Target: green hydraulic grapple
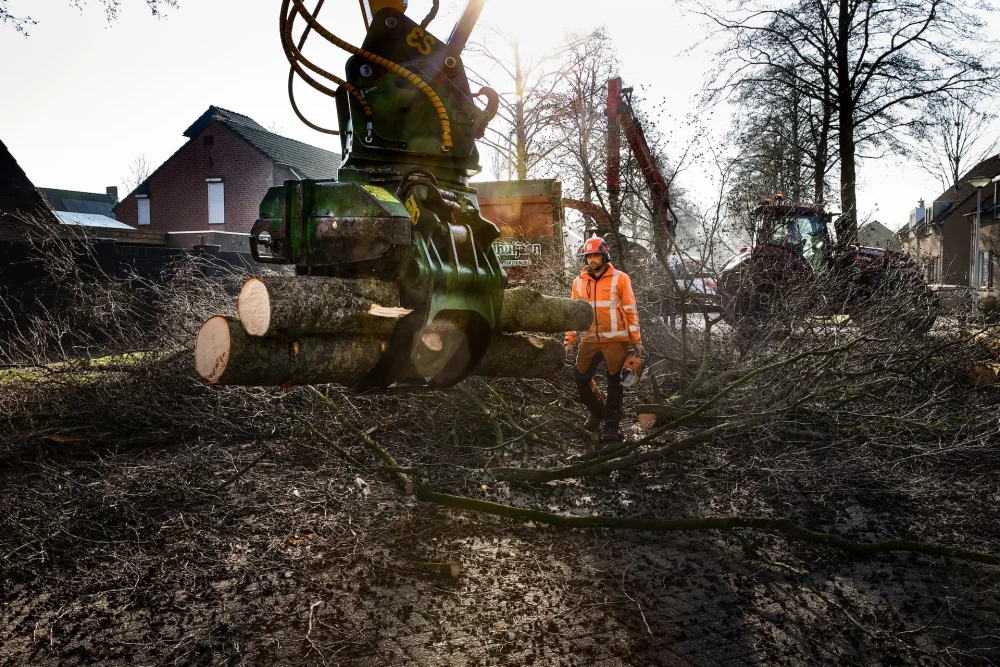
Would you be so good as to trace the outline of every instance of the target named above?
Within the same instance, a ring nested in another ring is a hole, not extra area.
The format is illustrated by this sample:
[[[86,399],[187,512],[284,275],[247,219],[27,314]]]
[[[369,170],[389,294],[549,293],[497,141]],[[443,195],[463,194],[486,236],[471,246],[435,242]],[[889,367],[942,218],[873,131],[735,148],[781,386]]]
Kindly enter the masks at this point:
[[[344,161],[336,179],[291,181],[269,190],[251,233],[251,250],[257,261],[296,266],[296,274],[345,278],[375,277],[397,282],[403,307],[412,311],[400,320],[378,366],[355,388],[359,390],[418,385],[446,388],[467,376],[481,360],[499,321],[507,279],[491,244],[500,235],[496,226],[482,217],[470,179],[481,170],[476,143],[497,110],[497,94],[488,88],[473,96],[460,56],[485,0],[471,0],[449,41],[443,43],[396,8],[387,6],[374,13],[363,46],[347,61],[345,83],[335,91]],[[443,141],[442,107],[451,126],[448,141]],[[428,91],[413,83],[415,74],[441,103],[437,109]],[[472,101],[480,95],[488,98],[485,111]]]

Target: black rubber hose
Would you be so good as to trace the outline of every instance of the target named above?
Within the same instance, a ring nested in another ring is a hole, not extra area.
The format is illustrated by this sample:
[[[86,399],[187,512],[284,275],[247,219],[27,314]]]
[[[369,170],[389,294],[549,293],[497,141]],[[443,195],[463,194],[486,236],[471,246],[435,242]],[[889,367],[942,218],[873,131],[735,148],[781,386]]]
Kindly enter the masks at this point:
[[[426,30],[426,29],[436,16],[439,10],[440,4],[440,0],[433,0],[433,4],[431,9],[427,15],[423,20],[420,25],[421,28]]]

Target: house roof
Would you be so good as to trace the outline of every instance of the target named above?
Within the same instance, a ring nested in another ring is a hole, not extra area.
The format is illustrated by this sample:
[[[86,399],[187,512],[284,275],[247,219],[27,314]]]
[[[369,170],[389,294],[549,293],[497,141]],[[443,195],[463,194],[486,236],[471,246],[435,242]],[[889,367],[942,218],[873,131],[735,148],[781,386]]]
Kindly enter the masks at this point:
[[[899,243],[897,237],[890,229],[880,222],[875,219],[859,227],[857,236],[860,244],[866,246],[880,247],[892,250],[899,250]]]
[[[123,230],[135,230],[136,228],[118,221],[113,218],[103,215],[88,213],[61,211],[57,210],[55,214],[60,223],[66,225],[80,226],[100,228],[109,228]]]
[[[967,183],[971,178],[986,177],[993,178],[1000,174],[1000,153],[982,161],[969,170],[959,181],[957,188],[953,186],[937,197],[934,201],[947,201],[952,202],[952,206],[944,212],[942,220],[933,220],[928,222],[939,223],[951,213],[976,192],[976,188]]]
[[[195,137],[209,125],[214,120],[219,120],[231,125],[240,125],[259,130],[266,131],[266,128],[247,116],[213,105],[212,105],[190,126],[184,131],[183,136],[190,138]]]
[[[113,209],[117,202],[112,195],[107,194],[93,193],[47,188],[38,189],[56,211],[91,214],[113,217]]]
[[[341,158],[339,153],[330,151],[288,138],[269,131],[250,117],[213,105],[184,132],[184,136],[192,138],[201,132],[213,121],[221,122],[235,132],[255,148],[278,164],[290,167],[303,178],[318,179],[335,178],[340,167]]]
[[[336,178],[341,164],[340,154],[313,146],[244,124],[221,121],[265,155],[279,164],[290,167],[302,178],[315,179],[327,179]]]
[[[289,167],[302,178],[319,179],[336,178],[341,162],[341,157],[339,153],[326,150],[270,132],[250,117],[216,106],[212,105],[190,126],[182,133],[191,140],[204,130],[213,121],[221,122],[257,150],[276,163]],[[149,194],[149,179],[185,147],[181,146],[175,153],[156,169],[134,190],[125,197],[137,194]],[[117,202],[112,209],[116,208],[123,202]]]

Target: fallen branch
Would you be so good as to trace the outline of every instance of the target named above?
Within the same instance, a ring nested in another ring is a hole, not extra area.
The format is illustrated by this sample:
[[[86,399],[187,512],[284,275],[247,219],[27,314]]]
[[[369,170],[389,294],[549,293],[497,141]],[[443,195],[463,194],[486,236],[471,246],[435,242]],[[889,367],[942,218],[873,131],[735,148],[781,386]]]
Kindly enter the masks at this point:
[[[312,433],[335,451],[348,463],[353,466],[362,470],[367,470],[367,467],[352,456],[343,448],[328,437],[316,429],[314,425],[303,417],[298,418]]]
[[[625,455],[615,452],[599,458],[560,468],[540,469],[510,468],[501,468],[490,470],[497,480],[542,483],[556,480],[599,475],[626,468],[634,467],[650,460],[673,454],[712,440],[719,435],[748,426],[758,420],[747,420],[736,422],[728,422],[682,439],[642,453],[632,449]]]
[[[340,422],[346,427],[371,451],[381,458],[386,468],[393,471],[398,483],[407,495],[412,495],[415,485],[405,472],[405,468],[399,465],[393,456],[370,437],[367,432],[353,424],[336,404],[313,386],[308,386],[311,391],[334,412]]]
[[[466,511],[495,515],[517,520],[532,521],[564,528],[602,528],[636,530],[661,533],[711,530],[728,531],[740,529],[751,529],[781,533],[809,543],[829,545],[852,553],[873,554],[899,551],[934,556],[942,556],[993,565],[1000,565],[1000,556],[987,553],[917,541],[895,540],[875,542],[848,539],[833,534],[811,531],[784,517],[750,517],[738,516],[683,519],[648,519],[607,516],[580,516],[562,515],[539,510],[521,508],[470,498],[441,493],[418,487],[416,496],[419,500]]]

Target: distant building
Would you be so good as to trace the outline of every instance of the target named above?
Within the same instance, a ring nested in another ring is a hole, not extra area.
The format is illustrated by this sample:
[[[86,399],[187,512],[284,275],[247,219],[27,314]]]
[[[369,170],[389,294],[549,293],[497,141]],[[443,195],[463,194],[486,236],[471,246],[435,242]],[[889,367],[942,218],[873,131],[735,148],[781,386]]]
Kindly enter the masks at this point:
[[[105,194],[46,188],[39,188],[39,190],[52,209],[59,221],[64,224],[98,228],[133,229],[135,228],[116,220],[113,209],[118,204],[118,191],[116,186],[107,186]]]
[[[189,140],[114,208],[117,219],[142,229],[164,232],[191,232],[191,244],[198,243],[202,233],[222,232],[248,234],[257,217],[260,203],[270,187],[281,184],[286,180],[336,178],[341,162],[340,154],[313,146],[272,133],[249,117],[211,105],[183,134]]]
[[[44,188],[36,188],[4,144],[0,141],[0,222],[17,226],[26,215],[42,220],[55,221],[65,225],[115,229],[132,229],[114,218],[112,210],[117,201],[117,187],[111,186],[102,194]]]
[[[858,243],[863,246],[883,248],[894,251],[900,251],[900,244],[898,239],[894,233],[887,227],[878,221],[873,220],[860,226],[858,230]]]
[[[945,283],[969,287],[972,267],[971,247],[977,202],[977,189],[967,182],[974,178],[989,178],[992,182],[981,190],[981,230],[979,242],[980,255],[979,262],[983,268],[980,289],[996,292],[1000,287],[997,279],[1000,268],[1000,207],[997,202],[1000,186],[1000,154],[978,163],[960,179],[957,187],[951,187],[940,195],[923,212],[922,219],[902,229],[897,235],[904,249],[920,259],[931,282]]]

